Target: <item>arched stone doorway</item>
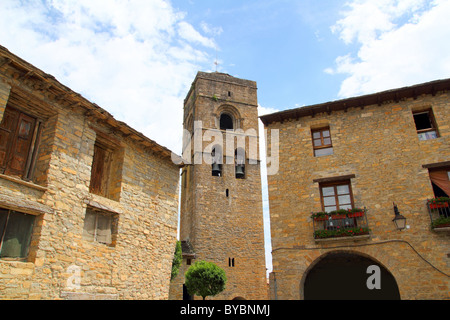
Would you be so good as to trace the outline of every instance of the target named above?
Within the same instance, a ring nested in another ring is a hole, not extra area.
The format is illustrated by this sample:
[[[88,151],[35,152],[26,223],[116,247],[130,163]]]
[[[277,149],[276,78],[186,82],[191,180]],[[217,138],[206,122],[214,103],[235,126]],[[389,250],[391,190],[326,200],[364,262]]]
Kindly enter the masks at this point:
[[[309,270],[303,283],[303,296],[305,300],[393,300],[400,299],[400,295],[398,287],[394,277],[384,266],[369,258],[355,253],[347,252],[333,252],[328,254],[321,259]],[[375,288],[371,290],[367,284],[369,278],[372,285],[376,273],[368,272],[369,266],[378,266],[379,281],[380,289]]]

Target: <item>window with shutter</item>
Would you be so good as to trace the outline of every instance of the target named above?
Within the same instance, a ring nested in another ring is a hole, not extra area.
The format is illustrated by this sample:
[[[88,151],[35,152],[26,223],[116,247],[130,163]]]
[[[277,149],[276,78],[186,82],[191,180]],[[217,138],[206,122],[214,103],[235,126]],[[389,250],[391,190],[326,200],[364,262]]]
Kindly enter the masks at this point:
[[[118,201],[120,198],[121,183],[122,177],[123,155],[123,149],[118,141],[117,141],[112,137],[98,132],[94,147],[94,152],[91,170],[90,191],[92,193],[107,198]]]
[[[110,170],[111,158],[112,152],[100,144],[96,143],[94,147],[94,155],[92,167],[91,176],[90,192],[99,195],[103,196],[108,197],[108,186],[109,182]]]
[[[4,113],[2,121],[0,125],[0,173],[17,176],[28,179],[33,169],[36,151],[38,147],[37,142],[40,132],[40,126],[37,119],[18,110],[7,106]]]

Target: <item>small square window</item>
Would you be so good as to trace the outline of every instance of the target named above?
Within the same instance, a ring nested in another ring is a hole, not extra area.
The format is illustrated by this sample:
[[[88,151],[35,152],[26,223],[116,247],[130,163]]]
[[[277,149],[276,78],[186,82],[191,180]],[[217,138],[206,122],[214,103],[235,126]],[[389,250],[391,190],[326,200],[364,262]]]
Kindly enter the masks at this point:
[[[414,112],[413,115],[416,128],[418,134],[419,140],[427,140],[434,139],[439,137],[437,127],[434,118],[432,109],[424,111],[418,112]]]
[[[93,241],[108,245],[110,246],[114,246],[116,241],[118,216],[116,214],[95,210],[91,208],[87,208],[86,213],[83,231],[83,240]]]
[[[327,126],[327,128],[318,129],[312,131],[313,146],[314,152],[314,156],[317,157],[329,155],[333,154],[333,149],[330,131],[330,130]]]

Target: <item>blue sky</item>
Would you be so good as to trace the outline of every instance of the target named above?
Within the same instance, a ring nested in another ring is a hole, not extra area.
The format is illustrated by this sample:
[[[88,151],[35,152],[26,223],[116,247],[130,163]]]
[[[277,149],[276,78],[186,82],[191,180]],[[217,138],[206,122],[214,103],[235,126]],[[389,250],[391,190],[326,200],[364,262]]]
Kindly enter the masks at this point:
[[[178,1],[173,4],[190,13],[185,17],[191,24],[199,26],[203,23],[221,28],[222,32],[217,36],[219,69],[231,74],[257,81],[259,90],[259,101],[263,106],[279,109],[292,108],[299,104],[307,104],[335,98],[342,78],[323,75],[323,69],[332,66],[337,53],[344,53],[346,48],[337,37],[331,34],[330,26],[338,19],[342,1],[292,1]]]
[[[450,77],[450,0],[259,0],[255,1],[217,0],[0,0],[0,44],[37,67],[54,76],[62,83],[104,108],[121,120],[177,153],[181,153],[182,121],[183,100],[197,72],[202,71],[211,72],[216,70],[216,56],[218,61],[217,70],[234,76],[256,81],[258,86],[259,113],[263,114]],[[267,188],[263,179],[265,219],[268,228]],[[268,264],[270,269],[270,234],[266,233]]]

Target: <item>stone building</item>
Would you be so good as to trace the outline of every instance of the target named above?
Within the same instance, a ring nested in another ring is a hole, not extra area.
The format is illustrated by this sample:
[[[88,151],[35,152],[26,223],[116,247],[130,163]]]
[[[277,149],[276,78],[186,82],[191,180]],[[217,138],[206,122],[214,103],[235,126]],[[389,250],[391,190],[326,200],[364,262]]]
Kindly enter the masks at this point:
[[[171,266],[177,233],[177,222],[179,167],[171,161],[171,152],[120,121],[116,120],[106,111],[60,83],[54,78],[6,50],[0,46],[0,299],[168,299]]]
[[[268,291],[266,277],[260,165],[258,142],[257,86],[254,81],[240,79],[221,73],[210,73],[198,72],[184,103],[184,132],[183,157],[185,164],[182,171],[180,215],[180,238],[184,245],[182,266],[179,275],[173,282],[171,288],[171,299],[189,298],[183,287],[184,281],[184,273],[191,263],[200,260],[212,261],[225,270],[228,281],[224,292],[214,298],[219,299],[268,299]]]
[[[393,90],[283,111],[260,117],[269,132],[279,129],[279,171],[268,177],[273,263],[273,271],[270,276],[270,298],[276,299],[450,299],[450,232],[448,198],[450,194],[450,78]],[[402,217],[406,218],[405,229],[393,222],[403,222]],[[431,199],[448,197],[439,203],[433,203]]]

